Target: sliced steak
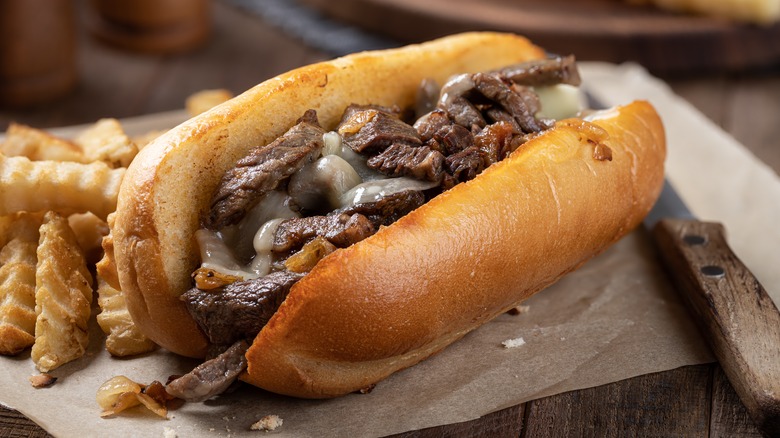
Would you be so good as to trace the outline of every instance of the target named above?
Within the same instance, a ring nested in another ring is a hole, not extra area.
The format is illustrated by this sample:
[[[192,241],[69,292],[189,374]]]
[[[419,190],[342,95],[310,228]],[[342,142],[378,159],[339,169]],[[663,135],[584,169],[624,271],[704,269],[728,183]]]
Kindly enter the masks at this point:
[[[441,153],[426,146],[418,146],[414,147],[399,143],[392,145],[377,155],[370,157],[367,161],[368,167],[391,177],[410,176],[419,180],[440,181],[442,177],[444,157]]]
[[[448,174],[452,176],[456,182],[464,182],[472,179],[478,175],[485,167],[481,152],[477,147],[473,146],[455,154],[447,157],[445,161],[445,168]]]
[[[190,313],[213,344],[228,345],[239,339],[253,339],[270,319],[284,300],[292,287],[304,275],[287,271],[278,271],[256,279],[235,282],[221,288],[209,290],[192,289],[184,293],[181,298]]]
[[[216,357],[201,364],[188,373],[174,380],[166,385],[165,390],[169,395],[191,402],[201,402],[213,397],[225,391],[238,377],[246,369],[247,363],[245,354],[249,346],[247,342],[242,340],[234,344],[224,352]]]
[[[513,116],[524,133],[539,132],[543,130],[544,126],[536,120],[522,96],[516,92],[495,73],[478,73],[474,75],[474,80],[476,87],[484,96],[500,105],[505,110]]]
[[[437,107],[445,111],[454,122],[470,130],[477,130],[485,126],[486,123],[481,113],[471,101],[470,97],[476,94],[476,87],[472,75],[466,74],[461,74],[449,80],[442,89],[440,99]]]
[[[473,146],[474,142],[474,137],[470,131],[461,125],[451,124],[441,128],[434,136],[434,138],[437,142],[445,155],[451,155]]]
[[[488,108],[485,112],[487,119],[494,123],[508,123],[511,125],[515,132],[519,134],[523,132],[519,125],[513,116],[498,106],[493,106],[495,107]]]
[[[432,139],[438,131],[445,127],[453,124],[445,111],[441,109],[437,109],[423,116],[416,121],[413,126],[417,131],[421,139],[425,143]]]
[[[268,145],[254,149],[246,156],[238,161],[235,167],[225,173],[212,199],[210,212],[205,220],[206,228],[219,229],[239,222],[251,208],[259,202],[265,194],[277,187],[279,183],[316,158],[324,146],[322,135],[326,132],[317,124],[316,113],[310,109],[291,129]]]
[[[513,82],[521,85],[536,86],[546,86],[560,84],[580,85],[581,80],[574,56],[570,55],[565,57],[558,57],[541,60],[530,61],[502,68],[499,72],[502,76]]]
[[[356,110],[339,126],[338,131],[342,136],[344,143],[354,151],[360,153],[374,154],[382,151],[393,144],[404,144],[418,147],[422,142],[416,130],[410,125],[404,122],[397,117],[386,112],[374,109]]]
[[[425,203],[425,197],[422,192],[414,190],[407,190],[407,191],[396,193],[382,197],[379,201],[357,204],[346,208],[333,213],[338,214],[347,214],[351,215],[357,213],[365,216],[373,223],[376,228],[389,225]]]
[[[299,249],[306,243],[318,236],[324,237],[335,246],[343,248],[366,238],[376,231],[370,220],[363,215],[355,213],[351,215],[346,214],[322,216],[313,216],[289,219],[282,222],[276,230],[273,245],[273,251],[277,253],[285,253]]]

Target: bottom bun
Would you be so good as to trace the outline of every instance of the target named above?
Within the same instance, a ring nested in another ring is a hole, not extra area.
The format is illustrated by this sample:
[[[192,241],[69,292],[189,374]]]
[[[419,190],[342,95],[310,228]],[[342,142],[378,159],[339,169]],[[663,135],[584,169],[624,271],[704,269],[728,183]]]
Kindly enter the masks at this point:
[[[573,119],[558,122],[554,128],[526,143],[508,158],[488,168],[474,180],[456,186],[367,239],[328,256],[294,287],[278,311],[257,337],[247,353],[248,369],[241,379],[272,392],[307,398],[322,398],[342,395],[367,387],[434,354],[482,324],[512,308],[598,254],[636,227],[651,208],[662,188],[665,139],[660,117],[647,102],[637,102],[590,116],[591,122]]]

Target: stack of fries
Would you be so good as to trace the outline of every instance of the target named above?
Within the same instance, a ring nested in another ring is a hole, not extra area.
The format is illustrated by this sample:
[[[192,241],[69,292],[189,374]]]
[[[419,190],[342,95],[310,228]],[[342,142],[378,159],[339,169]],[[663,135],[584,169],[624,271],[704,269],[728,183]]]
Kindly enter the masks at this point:
[[[130,356],[150,351],[157,346],[137,330],[127,310],[118,280],[110,231],[120,186],[127,167],[141,148],[159,133],[154,131],[131,140],[117,119],[102,119],[84,130],[72,140],[56,137],[42,130],[19,124],[11,124],[0,144],[0,355],[16,355],[31,347],[31,356],[38,370],[45,373],[84,355],[89,341],[88,324],[95,292],[100,310],[96,318],[106,335],[105,347],[114,356]],[[229,93],[209,91],[194,94],[186,104],[192,116],[230,97]]]

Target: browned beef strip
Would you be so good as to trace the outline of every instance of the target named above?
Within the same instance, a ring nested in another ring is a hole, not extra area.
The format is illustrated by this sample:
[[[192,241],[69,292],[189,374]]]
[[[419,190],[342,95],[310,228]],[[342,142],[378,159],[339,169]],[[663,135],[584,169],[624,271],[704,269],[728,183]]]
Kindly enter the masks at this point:
[[[305,243],[318,236],[322,236],[337,247],[344,248],[371,235],[376,231],[371,221],[363,215],[355,213],[351,215],[346,214],[322,216],[313,216],[289,219],[282,222],[277,229],[274,236],[273,251],[277,253],[286,253],[301,248]]]
[[[522,96],[516,92],[495,73],[478,73],[474,75],[474,80],[477,89],[486,97],[500,105],[501,107],[514,117],[521,129],[526,133],[543,131],[544,127],[534,116],[530,111],[528,106]]]
[[[420,136],[423,143],[425,143],[432,139],[437,132],[442,128],[453,124],[445,111],[441,109],[436,109],[431,112],[418,119],[413,125]]]
[[[495,106],[486,110],[485,112],[487,119],[494,123],[504,122],[510,124],[513,128],[515,132],[519,134],[522,133],[522,130],[512,115],[507,112],[499,107]]]
[[[479,94],[476,91],[472,75],[464,74],[457,76],[446,83],[441,92],[441,97],[437,107],[445,111],[454,122],[470,130],[476,131],[486,125],[484,118],[472,101],[473,96]]]
[[[219,229],[239,222],[249,210],[257,204],[265,194],[277,187],[279,183],[316,158],[320,153],[324,145],[322,135],[326,132],[317,124],[316,113],[310,109],[291,129],[268,145],[254,149],[246,156],[238,161],[235,167],[225,173],[212,199],[211,208],[204,225],[211,229]]]
[[[534,90],[530,86],[526,86],[515,84],[510,84],[510,89],[521,97],[527,108],[530,114],[535,114],[541,110],[541,102],[538,96]]]
[[[445,168],[449,174],[458,182],[464,182],[472,179],[484,169],[484,162],[480,151],[477,147],[473,146],[455,154],[448,156],[445,161]]]
[[[502,68],[499,72],[503,76],[514,83],[531,86],[546,86],[560,84],[580,85],[581,80],[574,56],[570,55],[565,57],[558,57],[541,60],[530,61]]]
[[[441,128],[434,136],[443,151],[444,155],[451,155],[466,149],[474,144],[472,132],[462,126],[455,124],[451,124]]]
[[[253,339],[270,319],[284,300],[292,287],[303,275],[287,271],[278,271],[256,279],[235,282],[221,288],[209,290],[191,289],[182,295],[181,299],[203,332],[213,344],[228,345],[239,339]]]
[[[414,147],[399,143],[392,145],[380,153],[369,158],[367,162],[368,167],[391,177],[410,176],[419,180],[440,181],[442,177],[444,157],[441,153],[424,146],[418,146]]]
[[[393,144],[421,145],[422,142],[416,130],[411,126],[398,118],[383,111],[370,110],[357,111],[338,129],[342,135],[344,143],[356,152],[372,154],[380,152]],[[344,130],[343,127],[351,123],[355,125],[352,129]],[[354,123],[361,117],[365,117],[365,123]]]
[[[469,100],[463,97],[458,97],[451,100],[449,105],[443,108],[454,122],[471,130],[477,130],[485,126],[486,122],[481,114]]]
[[[245,354],[249,346],[247,342],[242,340],[234,344],[224,352],[216,357],[201,364],[188,373],[168,383],[165,388],[166,392],[175,397],[191,402],[198,402],[207,400],[225,391],[238,377],[245,369],[247,365]]]
[[[347,214],[351,215],[357,213],[364,215],[372,222],[377,229],[382,225],[386,226],[391,224],[400,218],[422,205],[425,201],[425,197],[422,192],[414,190],[410,190],[402,192],[396,193],[383,197],[377,201],[358,204],[336,211],[334,214]]]

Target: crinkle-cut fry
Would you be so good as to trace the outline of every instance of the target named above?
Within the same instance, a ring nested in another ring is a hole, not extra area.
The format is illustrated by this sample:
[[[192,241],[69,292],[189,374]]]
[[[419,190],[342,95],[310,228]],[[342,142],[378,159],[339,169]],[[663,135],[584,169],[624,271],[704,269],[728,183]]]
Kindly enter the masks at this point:
[[[101,244],[103,251],[103,256],[96,264],[97,275],[105,281],[110,286],[115,289],[122,290],[118,278],[118,274],[114,254],[114,249],[113,236],[110,230],[113,226],[115,219],[116,213],[110,213],[107,218],[107,224],[109,228],[108,234],[103,237]]]
[[[107,222],[90,212],[86,213],[78,213],[68,216],[68,221],[69,225],[74,232],[78,242],[86,257],[88,264],[93,265],[103,256],[102,242],[103,238],[109,233]]]
[[[0,218],[3,246],[0,252],[0,355],[14,355],[33,345],[36,318],[35,305],[35,277],[37,258],[36,252],[39,238],[39,229],[42,219],[41,215],[22,213]]]
[[[5,142],[0,143],[0,151],[7,156],[23,156],[35,161],[48,160],[78,162],[86,162],[81,148],[75,143],[52,135],[48,132],[25,125],[11,122],[6,132]]]
[[[22,211],[35,212],[55,211],[65,214],[91,212],[102,219],[115,210],[119,188],[125,173],[125,168],[112,169],[104,163],[98,162],[87,164],[68,162],[44,161],[32,161],[25,157],[6,157],[0,153],[0,216]]]
[[[97,322],[107,335],[105,345],[108,352],[114,356],[121,357],[135,355],[151,351],[156,348],[156,344],[141,333],[133,321],[127,309],[126,302],[122,292],[112,287],[98,275],[98,301],[101,311],[97,316]]]
[[[232,98],[233,94],[229,90],[223,89],[210,89],[196,92],[186,98],[185,105],[186,109],[189,115],[193,117],[206,111]]]
[[[36,309],[35,342],[32,348],[31,356],[40,372],[46,372],[82,356],[86,350],[88,343],[87,325],[90,314],[90,306],[92,299],[92,278],[85,261],[83,253],[65,217],[55,212],[46,212],[40,231],[40,238],[37,252],[38,260],[36,275]]]
[[[90,127],[80,133],[73,141],[80,146],[83,151],[86,162],[103,161],[113,168],[127,167],[138,152],[138,148],[133,141],[129,138],[118,120],[112,118],[101,119]]]
[[[98,303],[101,311],[97,316],[97,322],[107,335],[106,342],[106,348],[113,356],[127,356],[144,353],[155,349],[156,345],[139,331],[132,319],[127,308],[125,299],[121,292],[114,256],[113,238],[110,232],[103,238],[102,245],[104,252],[102,259],[96,264],[98,279]],[[109,228],[113,226],[115,218],[115,212],[107,217]]]

